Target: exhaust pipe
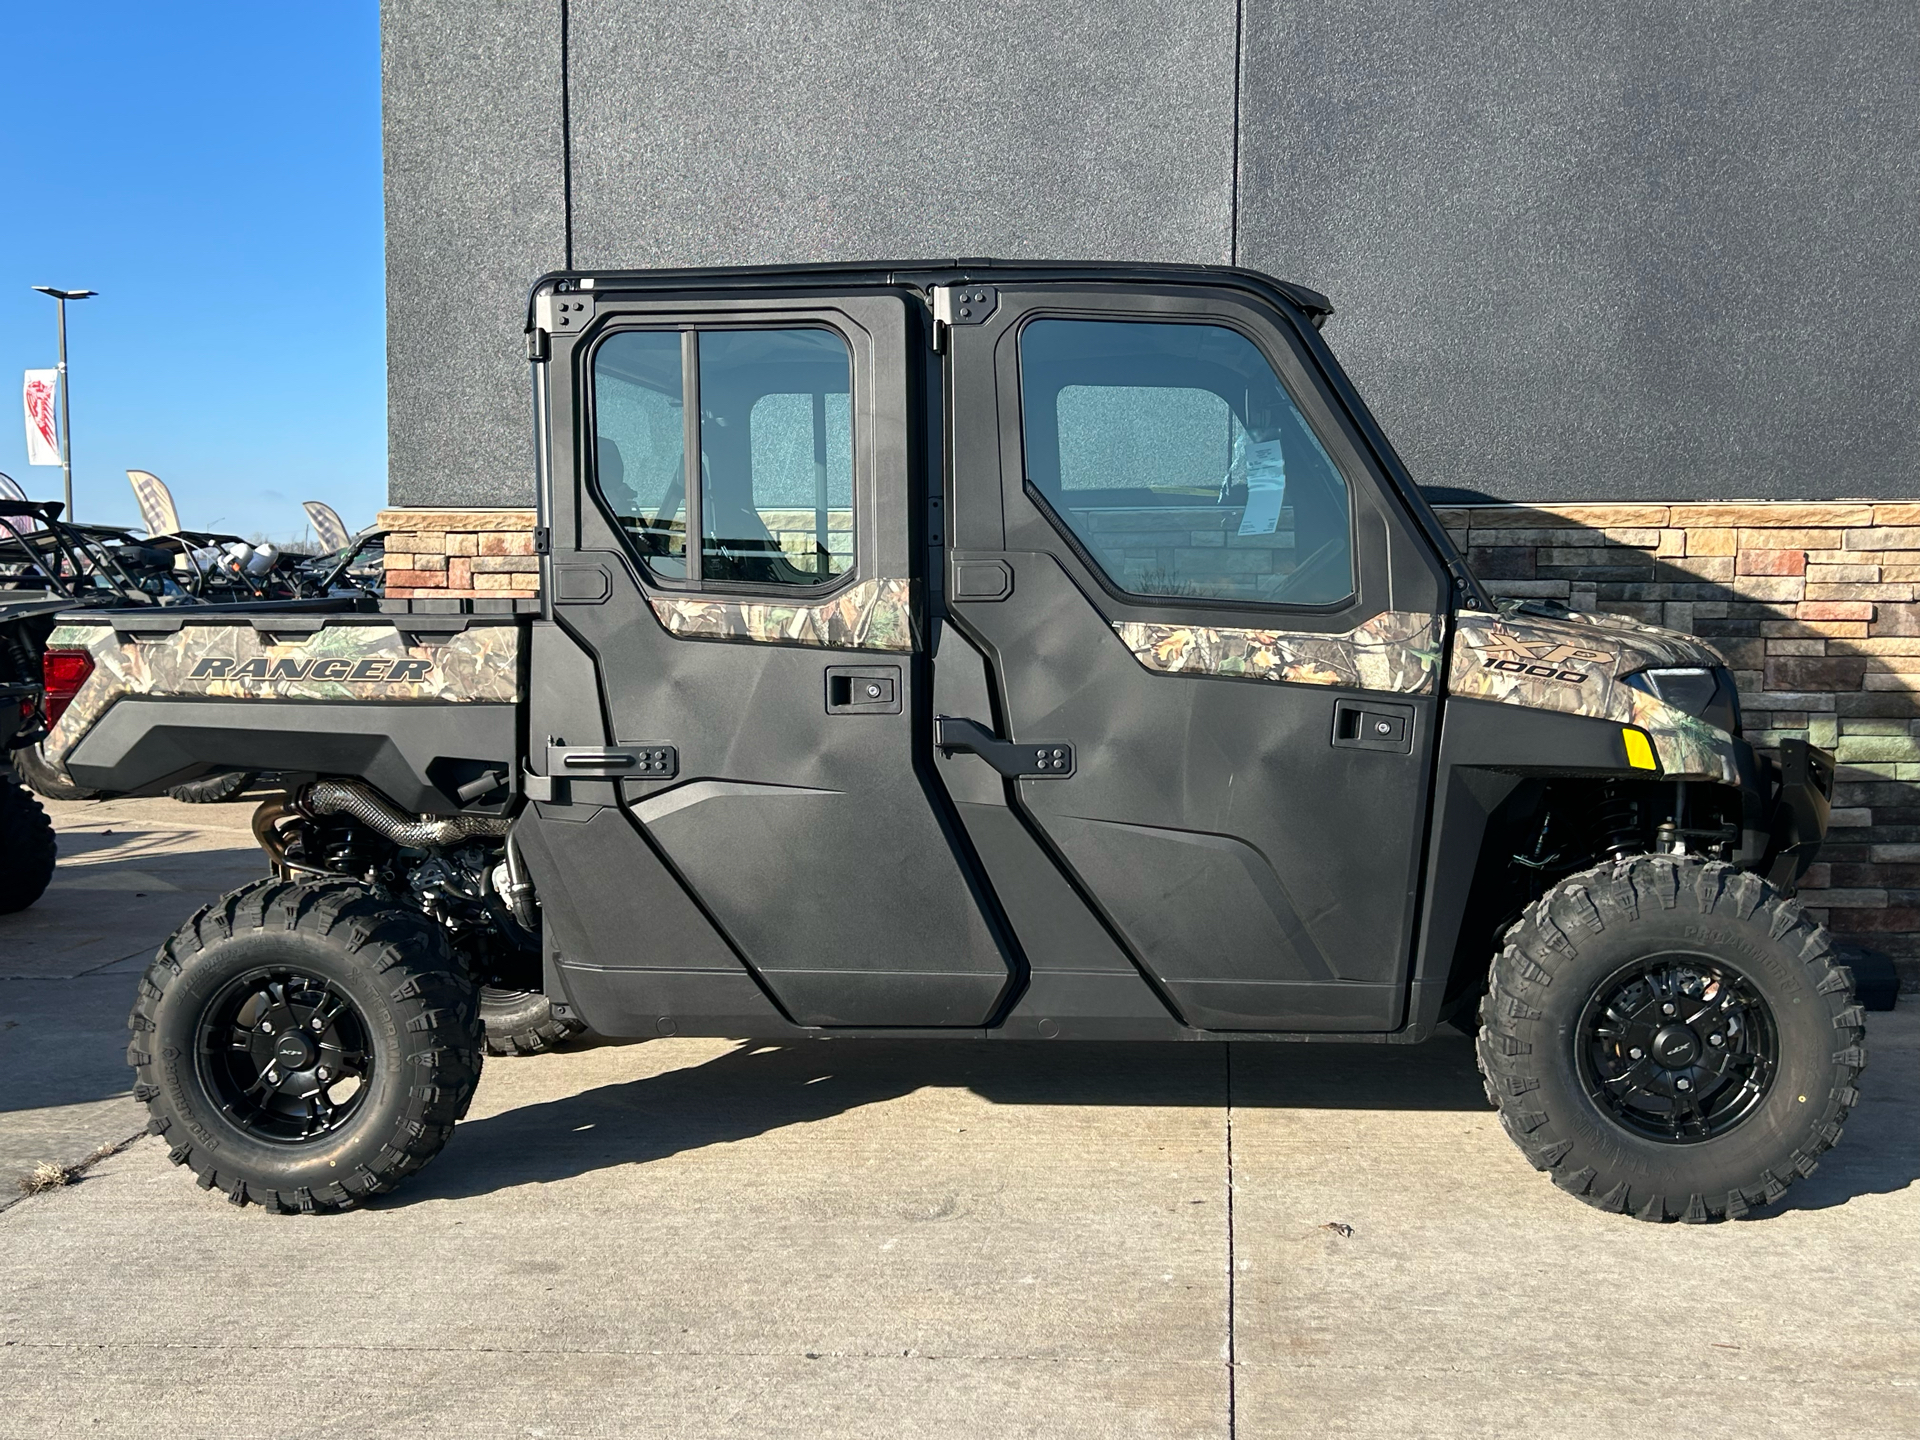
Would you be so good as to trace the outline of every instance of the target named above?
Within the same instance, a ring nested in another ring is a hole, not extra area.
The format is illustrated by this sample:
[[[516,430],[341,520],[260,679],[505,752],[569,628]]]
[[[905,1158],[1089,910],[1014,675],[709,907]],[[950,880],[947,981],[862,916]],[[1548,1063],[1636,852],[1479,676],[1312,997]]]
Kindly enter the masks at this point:
[[[400,847],[422,849],[443,848],[478,839],[497,839],[506,834],[511,822],[503,817],[464,814],[452,816],[414,815],[399,808],[364,781],[356,779],[326,779],[312,783],[301,791],[298,807],[313,816],[343,814],[365,825]]]
[[[534,888],[528,876],[513,833],[509,831],[506,836],[504,861],[492,877],[495,889],[503,896],[516,923],[531,934],[539,923]]]
[[[290,813],[285,796],[272,796],[263,801],[256,809],[251,822],[252,832],[257,842],[266,853],[277,872],[286,864],[286,838],[281,834],[280,824]]]

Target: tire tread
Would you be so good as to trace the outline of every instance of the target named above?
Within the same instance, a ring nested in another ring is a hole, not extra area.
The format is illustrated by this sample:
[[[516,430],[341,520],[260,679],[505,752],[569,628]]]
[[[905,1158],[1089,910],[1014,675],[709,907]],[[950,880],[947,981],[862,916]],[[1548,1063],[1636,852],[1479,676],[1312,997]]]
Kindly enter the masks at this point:
[[[1864,1010],[1854,1003],[1851,974],[1835,962],[1831,939],[1800,905],[1758,877],[1721,863],[1662,856],[1631,856],[1574,875],[1528,906],[1506,936],[1483,999],[1476,1054],[1491,1102],[1498,1107],[1502,1126],[1534,1167],[1549,1174],[1556,1184],[1597,1207],[1658,1221],[1676,1218],[1702,1223],[1746,1215],[1754,1206],[1776,1203],[1794,1180],[1813,1174],[1820,1154],[1837,1142],[1858,1092],[1854,1083],[1866,1063]],[[1573,1142],[1559,1133],[1541,1106],[1542,1057],[1519,1028],[1544,1018],[1543,993],[1554,983],[1554,972],[1575,950],[1566,930],[1591,909],[1593,934],[1677,907],[1686,894],[1703,917],[1722,910],[1745,923],[1762,923],[1770,939],[1801,959],[1812,996],[1828,1006],[1836,1041],[1830,1082],[1806,1144],[1753,1177],[1752,1185],[1730,1185],[1724,1193],[1690,1194],[1674,1200],[1613,1181],[1596,1188],[1596,1175]]]
[[[378,973],[405,972],[390,994],[404,1036],[414,1039],[400,1063],[427,1071],[433,1083],[395,1087],[403,1101],[371,1165],[363,1164],[331,1184],[296,1187],[292,1196],[250,1181],[183,1141],[169,1148],[169,1160],[192,1170],[202,1188],[219,1190],[238,1206],[252,1201],[282,1214],[344,1210],[389,1190],[427,1164],[442,1148],[474,1096],[484,1057],[480,1019],[471,984],[430,920],[395,906],[351,880],[289,881],[274,877],[247,885],[202,908],[163,944],[142,978],[128,1026],[138,1034],[153,1028],[165,993],[195,958],[248,931],[285,929],[332,940],[345,928],[349,943],[338,946]],[[175,1120],[151,1055],[130,1046],[128,1059],[138,1072],[136,1092],[149,1107],[149,1133],[165,1136]]]
[[[582,1021],[556,1015],[547,996],[533,992],[514,1003],[492,1003],[489,997],[500,993],[484,990],[481,994],[482,1017],[485,1024],[485,1043],[489,1056],[530,1056],[551,1051],[585,1032],[587,1028]]]

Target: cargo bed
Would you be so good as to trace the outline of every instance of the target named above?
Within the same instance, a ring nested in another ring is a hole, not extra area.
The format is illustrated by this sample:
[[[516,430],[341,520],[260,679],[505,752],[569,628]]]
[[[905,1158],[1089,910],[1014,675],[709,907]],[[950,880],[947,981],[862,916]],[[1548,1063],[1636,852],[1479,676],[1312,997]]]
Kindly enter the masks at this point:
[[[47,648],[85,653],[91,670],[59,711],[43,750],[81,786],[141,795],[220,769],[361,775],[401,805],[424,814],[475,808],[473,786],[489,774],[500,777],[478,808],[503,807],[517,790],[517,703],[521,696],[525,620],[510,614],[370,613],[303,604],[75,612],[59,616]]]

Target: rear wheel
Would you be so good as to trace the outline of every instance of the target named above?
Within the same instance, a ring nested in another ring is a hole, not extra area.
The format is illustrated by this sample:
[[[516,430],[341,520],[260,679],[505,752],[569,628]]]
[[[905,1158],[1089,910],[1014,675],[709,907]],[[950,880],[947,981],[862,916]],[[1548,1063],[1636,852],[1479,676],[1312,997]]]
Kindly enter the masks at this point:
[[[258,777],[258,771],[221,771],[167,788],[166,794],[177,801],[196,804],[221,802],[232,798],[248,789]]]
[[[338,1211],[392,1188],[439,1153],[472,1099],[483,1057],[474,988],[437,927],[419,914],[392,906],[349,881],[289,882],[271,878],[243,888],[204,909],[168,940],[143,978],[128,1027],[135,1032],[127,1057],[138,1073],[134,1096],[149,1106],[150,1132],[169,1140],[171,1160],[194,1170],[202,1186],[279,1211]]]
[[[23,786],[0,778],[0,915],[25,909],[39,899],[52,879],[56,864],[57,846],[53,824],[42,807]]]
[[[12,758],[16,773],[36,793],[46,798],[58,800],[87,800],[101,798],[103,792],[78,785],[67,774],[64,769],[48,761],[38,743],[14,751]]]
[[[1640,855],[1565,880],[1522,914],[1493,965],[1477,1049],[1488,1092],[1507,1131],[1538,1170],[1592,1205],[1649,1220],[1717,1221],[1777,1200],[1839,1139],[1865,1059],[1863,1012],[1854,1002],[1851,973],[1833,962],[1831,938],[1797,905],[1758,877],[1720,863]]]

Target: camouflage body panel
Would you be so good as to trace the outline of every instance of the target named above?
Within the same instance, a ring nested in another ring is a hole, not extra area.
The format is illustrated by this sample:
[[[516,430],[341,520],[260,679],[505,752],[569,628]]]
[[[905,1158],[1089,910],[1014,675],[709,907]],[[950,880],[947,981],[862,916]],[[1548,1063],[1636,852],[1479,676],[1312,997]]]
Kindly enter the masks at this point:
[[[1418,612],[1387,611],[1344,633],[1322,634],[1261,629],[1234,629],[1133,622],[1113,622],[1117,633],[1143,667],[1162,673],[1203,674],[1412,694],[1429,694],[1436,686],[1440,664],[1440,617]]]
[[[124,696],[339,701],[362,700],[459,703],[479,702],[514,703],[519,699],[519,630],[512,625],[474,627],[433,641],[383,625],[329,626],[291,643],[276,643],[249,625],[185,625],[176,634],[125,640],[107,625],[65,625],[52,631],[48,647],[87,649],[95,667],[43,744],[47,758],[58,764],[107,709]]]
[[[915,647],[911,607],[911,582],[905,578],[868,579],[817,605],[807,605],[650,595],[649,604],[661,624],[674,636],[686,639],[719,639],[805,646],[842,650],[912,651]]]
[[[1738,785],[1731,735],[1623,681],[1625,676],[1652,667],[1724,667],[1725,661],[1706,644],[1683,634],[1620,617],[1574,613],[1566,618],[1463,612],[1458,615],[1448,681],[1450,694],[1633,724],[1648,733],[1664,774],[1677,778],[1702,778]]]
[[[1741,783],[1730,734],[1647,693],[1623,685],[1631,710],[1631,722],[1649,734],[1664,775],[1674,778],[1706,779],[1733,786]]]

